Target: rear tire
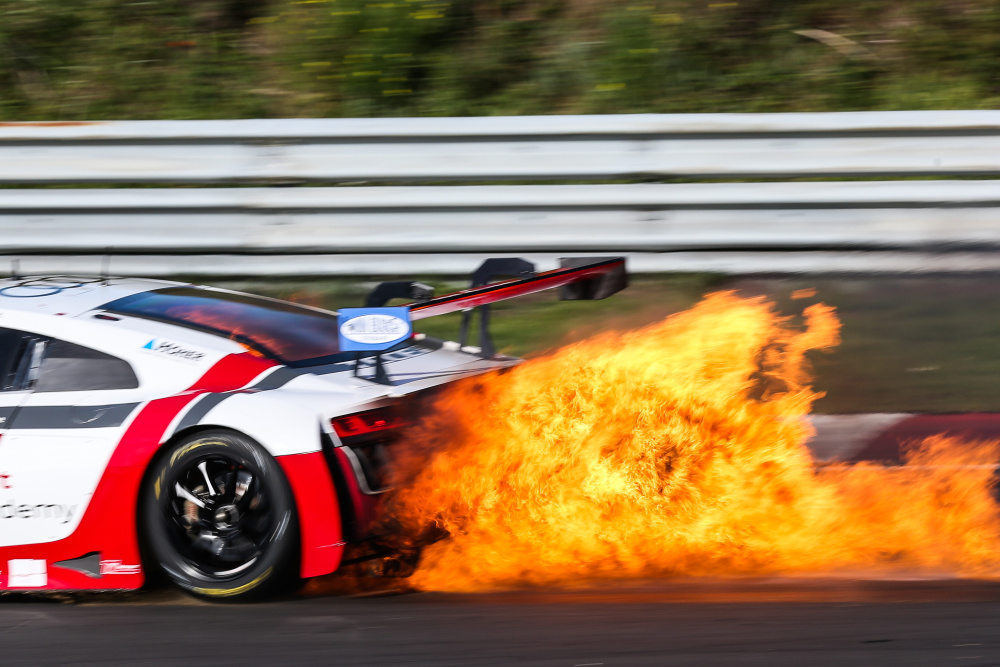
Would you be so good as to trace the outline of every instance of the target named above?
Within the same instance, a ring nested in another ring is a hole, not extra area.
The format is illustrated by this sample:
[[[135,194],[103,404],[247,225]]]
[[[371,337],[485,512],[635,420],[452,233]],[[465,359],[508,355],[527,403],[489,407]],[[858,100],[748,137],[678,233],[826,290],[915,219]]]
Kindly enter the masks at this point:
[[[294,579],[298,540],[293,496],[280,466],[262,447],[245,436],[231,431],[215,430],[195,434],[165,449],[153,465],[141,493],[140,521],[148,553],[173,582],[194,594],[214,599],[242,600],[275,592]]]

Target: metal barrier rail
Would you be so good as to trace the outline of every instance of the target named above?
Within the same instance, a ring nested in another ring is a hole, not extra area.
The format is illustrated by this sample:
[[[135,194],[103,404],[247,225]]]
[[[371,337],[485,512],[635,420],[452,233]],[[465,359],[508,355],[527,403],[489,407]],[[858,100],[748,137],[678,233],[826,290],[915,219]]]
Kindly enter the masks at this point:
[[[116,272],[150,276],[192,273],[216,275],[406,273],[466,273],[485,255],[520,254],[545,262],[560,254],[628,254],[639,271],[997,271],[1000,259],[1000,180],[941,180],[600,185],[602,180],[842,177],[1000,176],[1000,111],[947,111],[804,114],[725,114],[469,118],[0,123],[0,189],[0,242],[0,255],[22,258],[25,272],[96,271],[97,257],[113,249]],[[117,189],[12,189],[8,186],[52,184],[187,185],[200,187]],[[535,181],[582,180],[590,185],[442,185],[501,180]],[[309,183],[393,184],[361,187],[282,187]],[[223,184],[255,187],[204,187]]]
[[[409,278],[424,275],[468,276],[486,258],[486,254],[428,254],[274,255],[267,254],[253,255],[215,254],[211,255],[129,255],[115,252],[108,262],[100,255],[12,255],[0,258],[0,275],[16,262],[21,275],[65,274],[96,275],[107,265],[113,275],[157,277],[182,276],[237,277],[394,276]],[[694,272],[733,274],[828,273],[867,274],[1000,272],[1000,254],[977,252],[934,253],[930,252],[833,251],[744,251],[736,252],[627,253],[629,271],[635,273]],[[533,262],[541,269],[556,268],[560,257],[573,256],[577,253],[490,253],[489,256],[518,256]]]
[[[811,114],[719,114],[382,119],[78,122],[0,124],[0,183],[166,183],[408,181],[543,180],[683,177],[720,178],[892,175],[1000,175],[1000,111],[938,111],[932,112],[867,112]]]
[[[665,253],[682,251],[817,250],[919,251],[1000,249],[1000,180],[996,181],[939,181],[656,185],[484,186],[420,187],[40,190],[0,190],[0,236],[6,254],[101,254],[109,247],[122,254],[262,254],[639,253]]]

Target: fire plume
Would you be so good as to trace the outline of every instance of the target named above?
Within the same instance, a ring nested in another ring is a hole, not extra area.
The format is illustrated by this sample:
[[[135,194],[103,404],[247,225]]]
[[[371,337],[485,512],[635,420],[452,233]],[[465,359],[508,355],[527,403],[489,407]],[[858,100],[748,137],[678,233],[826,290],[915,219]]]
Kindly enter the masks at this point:
[[[817,468],[805,444],[812,432],[805,417],[818,394],[810,388],[806,352],[836,345],[840,326],[832,309],[819,304],[805,309],[803,326],[779,315],[767,300],[718,292],[687,311],[633,332],[604,334],[525,363],[504,374],[492,374],[452,386],[440,399],[429,419],[410,433],[396,476],[398,489],[389,509],[408,535],[447,534],[426,548],[411,584],[422,589],[465,591],[625,577],[762,575],[780,573],[944,573],[963,576],[1000,575],[1000,524],[991,488],[997,445],[962,446],[938,437],[911,452],[905,466],[887,468],[872,464]]]

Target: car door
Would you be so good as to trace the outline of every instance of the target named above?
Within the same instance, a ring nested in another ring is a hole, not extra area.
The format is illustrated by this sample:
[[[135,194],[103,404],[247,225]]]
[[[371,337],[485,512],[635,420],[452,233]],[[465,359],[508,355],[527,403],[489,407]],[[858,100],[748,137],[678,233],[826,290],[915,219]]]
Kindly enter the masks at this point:
[[[8,421],[0,448],[0,471],[7,475],[11,488],[6,490],[8,501],[0,510],[12,515],[0,533],[0,546],[49,542],[68,537],[78,525],[116,447],[129,417],[139,407],[138,380],[128,363],[111,355],[80,345],[49,337],[31,336],[22,354],[18,374],[21,388],[26,391]]]
[[[28,392],[22,389],[18,376],[21,359],[28,345],[29,336],[24,332],[7,328],[0,328],[0,450],[4,445],[4,438],[16,411]],[[8,470],[0,464],[0,522],[13,512],[9,498],[14,488],[14,480]]]

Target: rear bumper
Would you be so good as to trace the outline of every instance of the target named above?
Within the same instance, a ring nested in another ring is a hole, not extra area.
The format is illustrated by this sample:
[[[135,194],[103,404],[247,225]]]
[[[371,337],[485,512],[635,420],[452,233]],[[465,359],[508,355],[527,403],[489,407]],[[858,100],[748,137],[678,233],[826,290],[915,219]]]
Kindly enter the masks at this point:
[[[343,536],[340,505],[323,451],[304,454],[276,457],[289,482],[296,502],[301,545],[300,575],[304,578],[328,574],[336,570],[342,558],[345,544]]]

